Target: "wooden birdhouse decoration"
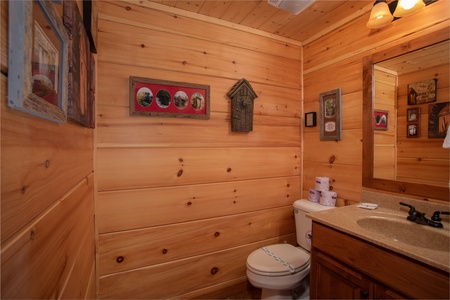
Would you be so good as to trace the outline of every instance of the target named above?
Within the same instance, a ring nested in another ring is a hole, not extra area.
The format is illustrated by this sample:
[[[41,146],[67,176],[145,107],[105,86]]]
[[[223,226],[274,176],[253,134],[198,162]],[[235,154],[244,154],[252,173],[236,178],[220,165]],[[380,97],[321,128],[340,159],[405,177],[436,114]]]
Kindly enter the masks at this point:
[[[246,79],[242,79],[237,82],[227,94],[231,101],[231,130],[234,132],[249,132],[253,130],[253,117],[254,99],[258,97],[250,84]]]

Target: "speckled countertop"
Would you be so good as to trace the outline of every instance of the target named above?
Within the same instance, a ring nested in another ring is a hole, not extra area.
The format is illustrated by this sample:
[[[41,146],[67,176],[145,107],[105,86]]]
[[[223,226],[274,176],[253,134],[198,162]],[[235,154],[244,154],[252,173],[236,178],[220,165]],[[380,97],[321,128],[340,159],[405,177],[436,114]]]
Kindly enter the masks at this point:
[[[445,211],[449,211],[449,206],[444,204],[430,203],[397,197],[390,197],[389,201],[368,197],[363,197],[363,202],[378,203],[378,209],[370,210],[359,208],[355,205],[346,206],[324,211],[313,212],[308,215],[312,220],[357,237],[385,248],[391,250],[445,271],[450,273],[450,227],[449,216],[442,216],[444,228],[435,228],[428,226],[417,224],[406,220],[409,209],[398,204],[399,200],[412,205],[420,212],[425,212],[429,219],[435,210]],[[363,225],[371,222],[369,227]]]

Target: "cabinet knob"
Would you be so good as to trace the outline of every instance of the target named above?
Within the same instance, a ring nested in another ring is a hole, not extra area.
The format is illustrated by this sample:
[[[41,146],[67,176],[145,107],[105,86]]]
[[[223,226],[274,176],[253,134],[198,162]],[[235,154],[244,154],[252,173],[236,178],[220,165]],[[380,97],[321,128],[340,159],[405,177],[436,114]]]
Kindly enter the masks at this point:
[[[361,298],[368,298],[369,294],[369,291],[365,290],[361,291],[360,290],[360,294]]]

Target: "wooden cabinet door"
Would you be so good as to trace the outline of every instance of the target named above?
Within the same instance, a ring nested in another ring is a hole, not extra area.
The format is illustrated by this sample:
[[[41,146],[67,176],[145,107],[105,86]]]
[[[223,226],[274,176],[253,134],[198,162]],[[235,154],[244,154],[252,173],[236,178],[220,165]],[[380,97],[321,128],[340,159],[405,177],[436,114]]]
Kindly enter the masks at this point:
[[[311,278],[310,295],[311,299],[365,299],[372,298],[373,285],[370,280],[363,276],[362,274],[351,269],[338,262],[332,258],[316,249],[313,249],[311,257]]]
[[[396,291],[390,288],[377,284],[375,284],[374,287],[374,299],[408,299],[409,297],[402,295]]]

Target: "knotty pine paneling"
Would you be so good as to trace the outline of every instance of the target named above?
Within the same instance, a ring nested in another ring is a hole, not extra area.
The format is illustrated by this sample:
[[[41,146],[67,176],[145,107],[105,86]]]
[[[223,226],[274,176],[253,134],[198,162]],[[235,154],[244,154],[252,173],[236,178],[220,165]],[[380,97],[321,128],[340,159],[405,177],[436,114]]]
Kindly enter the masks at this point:
[[[370,30],[366,26],[370,13],[365,14],[351,22],[347,23],[326,35],[310,43],[304,47],[304,72],[308,74],[309,70],[318,70],[328,65],[337,63],[343,59],[367,55],[370,52],[376,52],[380,50],[389,43],[397,44],[413,39],[415,35],[430,34],[434,31],[440,28],[444,28],[449,26],[449,18],[448,13],[450,9],[450,5],[449,1],[437,1],[419,13],[398,20],[384,28],[376,30]]]
[[[160,78],[171,78],[172,81],[185,82],[187,78],[185,73],[162,69],[152,69],[150,74],[148,67],[143,67],[127,66],[128,73],[123,73],[123,66],[117,64],[105,62],[101,62],[101,66],[98,70],[97,90],[103,95],[109,99],[102,111],[97,121],[99,126],[104,126],[104,120],[108,117],[107,124],[115,124],[122,121],[131,122],[135,120],[142,122],[144,120],[149,124],[153,122],[158,123],[161,119],[155,120],[151,118],[128,118],[129,98],[129,76]],[[300,112],[301,108],[297,103],[301,97],[301,91],[297,86],[293,88],[287,88],[282,86],[270,85],[251,81],[251,85],[258,97],[254,101],[254,116],[263,115],[297,118],[301,116]],[[236,82],[236,78],[229,78],[213,77],[200,74],[189,74],[189,82],[199,84],[206,83],[215,88],[210,90],[211,103],[211,111],[214,113],[225,113],[228,119],[230,116],[230,100],[227,95]],[[277,120],[270,125],[275,125],[279,122],[289,122]],[[170,118],[167,118],[163,121],[168,122],[174,121]],[[198,123],[205,126],[206,121]],[[244,137],[248,135],[241,135]]]
[[[360,194],[362,187],[362,124],[371,120],[362,120],[362,61],[363,57],[403,42],[410,41],[416,37],[430,35],[438,30],[449,26],[449,1],[438,1],[429,6],[423,12],[397,20],[387,27],[376,30],[370,30],[365,25],[369,16],[368,13],[305,45],[303,49],[303,57],[304,105],[305,111],[319,111],[319,93],[340,87],[342,91],[342,105],[343,139],[339,141],[320,141],[319,125],[314,128],[305,128],[303,136],[303,190],[302,194],[305,198],[308,194],[308,189],[314,186],[314,176],[327,176],[336,180],[333,184],[333,189],[338,195],[338,205],[349,204],[361,201]],[[336,159],[331,164],[328,160],[333,154]],[[360,143],[359,149],[353,148]],[[398,130],[402,130],[400,124]],[[398,145],[399,149],[404,146]]]
[[[98,229],[100,233],[106,233],[164,225],[245,213],[253,211],[269,209],[291,205],[295,199],[300,199],[300,184],[297,176],[275,178],[215,183],[209,184],[193,184],[182,186],[159,187],[145,189],[117,190],[106,192],[98,192]]]
[[[2,298],[9,299],[56,298],[61,296],[65,291],[66,281],[72,282],[81,281],[87,287],[88,274],[80,274],[72,276],[73,266],[77,263],[80,253],[88,249],[80,247],[84,245],[83,241],[90,241],[86,244],[92,246],[93,238],[93,213],[94,209],[93,192],[93,173],[78,184],[48,210],[45,215],[33,222],[18,235],[15,241],[2,246]],[[87,271],[92,266],[94,254],[92,249],[86,257]],[[84,290],[75,291],[84,296]]]
[[[246,273],[246,260],[248,255],[253,251],[265,245],[285,242],[293,243],[295,240],[295,235],[293,234],[233,248],[227,248],[220,251],[210,253],[206,255],[193,256],[189,258],[137,269],[132,272],[128,271],[100,277],[100,299],[121,299],[130,298],[130,294],[135,299],[161,299],[168,298],[200,290],[205,287],[223,284],[236,278],[247,279],[241,276]]]
[[[124,2],[104,1],[99,3],[99,30],[96,167],[98,198],[99,261],[98,265],[100,298],[163,298],[196,297],[229,287],[243,290],[246,282],[246,257],[259,246],[277,242],[296,243],[292,203],[300,198],[302,94],[301,87],[301,47],[223,26],[151,9],[151,4],[132,0]],[[129,116],[129,76],[134,76],[210,85],[211,112],[209,120],[182,118],[144,117]],[[247,79],[255,91],[253,131],[246,133],[231,133],[231,105],[227,93],[241,77]],[[216,275],[210,274],[213,267],[220,269]]]
[[[448,103],[449,88],[449,64],[441,66],[428,68],[413,72],[399,75],[398,80],[398,96],[397,100],[398,106],[398,129],[397,134],[398,138],[397,149],[398,147],[397,155],[398,159],[397,168],[397,173],[398,179],[426,184],[432,184],[447,187],[450,180],[450,151],[442,147],[443,139],[428,138],[428,128],[429,106],[438,103]],[[436,102],[413,105],[407,105],[407,84],[423,80],[433,79],[437,79],[437,98]],[[415,107],[420,108],[419,127],[419,138],[407,138],[407,109]],[[424,149],[424,143],[428,145]],[[431,148],[429,145],[435,145]]]
[[[92,299],[96,297],[96,283],[95,274],[94,193],[93,130],[82,127],[73,123],[61,124],[53,123],[7,107],[8,57],[8,30],[15,30],[8,27],[8,1],[1,1],[1,68],[2,72],[0,93],[1,137],[1,293],[1,299],[39,299],[62,298]]]
[[[108,234],[102,234],[99,238],[100,275],[104,275],[147,266],[154,265],[217,251],[227,248],[237,247],[250,243],[268,239],[282,235],[295,234],[293,209],[291,205],[274,209],[200,220],[153,227],[130,231],[124,231]],[[123,257],[122,261],[117,261],[117,257]]]
[[[98,175],[98,187],[99,191],[155,187],[174,186],[192,184],[222,182],[300,175],[300,148],[294,147],[238,148],[149,148],[132,147],[128,148],[98,148],[97,166],[101,171]],[[270,168],[266,165],[270,164]]]
[[[94,225],[94,217],[92,217],[90,227],[85,233],[85,237],[79,250],[79,254],[73,268],[70,276],[67,282],[67,284],[61,296],[61,299],[96,299],[96,290],[91,288],[92,285],[95,289],[96,276],[94,267],[95,251],[95,240],[91,238],[95,236]]]
[[[189,37],[194,37],[201,40],[213,40],[217,43],[226,47],[230,46],[239,48],[243,48],[257,52],[266,53],[277,56],[281,56],[295,60],[300,60],[299,46],[299,42],[288,43],[261,36],[255,39],[255,35],[246,31],[236,30],[232,30],[219,24],[212,23],[208,23],[183,16],[171,11],[169,12],[149,9],[152,5],[151,1],[129,0],[123,2],[115,1],[101,1],[99,14],[101,19],[110,20],[119,23],[135,25],[139,27],[152,29],[178,35]],[[239,9],[244,3],[237,3],[236,9]],[[158,23],[154,22],[158,19]]]
[[[102,54],[103,60],[107,62],[114,62],[118,64],[130,64],[141,67],[148,66],[157,69],[163,69],[186,73],[199,74],[229,78],[234,78],[238,73],[240,77],[249,78],[257,82],[294,88],[299,87],[298,77],[301,64],[299,59],[292,59],[259,52],[257,56],[254,51],[238,47],[226,47],[213,41],[205,40],[176,34],[176,39],[172,38],[174,34],[125,24],[121,24],[109,21],[104,21],[102,29],[103,38],[99,41],[99,46],[103,49]],[[164,53],[157,50],[164,48]]]
[[[374,130],[374,177],[392,180],[396,180],[397,167],[396,162],[397,147],[396,143],[397,135],[397,128],[396,113],[397,105],[395,100],[397,97],[397,75],[382,68],[374,68],[374,92],[375,96],[374,103],[374,109],[388,111],[389,113],[387,120],[387,130]]]

